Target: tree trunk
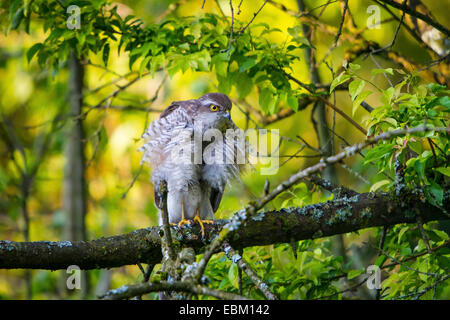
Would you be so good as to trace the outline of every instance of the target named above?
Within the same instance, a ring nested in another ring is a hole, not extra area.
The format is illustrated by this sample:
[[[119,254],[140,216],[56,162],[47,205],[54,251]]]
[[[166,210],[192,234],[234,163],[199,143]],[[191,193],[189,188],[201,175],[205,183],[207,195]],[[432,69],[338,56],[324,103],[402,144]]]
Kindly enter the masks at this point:
[[[75,241],[86,241],[86,236],[85,218],[86,212],[86,191],[85,175],[85,160],[83,144],[84,138],[84,133],[82,123],[80,117],[82,110],[82,93],[84,77],[84,69],[77,57],[71,51],[71,57],[69,63],[70,76],[69,77],[69,108],[70,126],[68,134],[65,153],[66,157],[66,161],[64,183],[64,209],[66,216],[64,235],[64,240]],[[88,289],[86,275],[84,271],[81,276],[81,291],[83,296],[87,295]],[[67,274],[63,274],[63,278],[67,279]]]
[[[333,148],[334,144],[333,142],[334,137],[330,134],[327,118],[327,110],[325,104],[321,101],[317,101],[314,105],[312,117],[318,141],[318,145],[320,150],[326,157],[331,156],[334,152]],[[316,65],[316,61],[314,51],[310,48],[306,48],[305,53],[305,58],[309,66],[311,82],[316,85],[322,83]],[[348,261],[345,243],[343,235],[339,234],[339,235],[334,236],[332,249],[335,255],[342,256],[345,264]],[[339,185],[335,165],[330,165],[325,168],[323,172],[323,177],[335,185]],[[311,29],[307,24],[303,23],[302,28],[304,36],[311,42]],[[303,0],[297,0],[298,7],[300,12],[304,12],[305,8]]]

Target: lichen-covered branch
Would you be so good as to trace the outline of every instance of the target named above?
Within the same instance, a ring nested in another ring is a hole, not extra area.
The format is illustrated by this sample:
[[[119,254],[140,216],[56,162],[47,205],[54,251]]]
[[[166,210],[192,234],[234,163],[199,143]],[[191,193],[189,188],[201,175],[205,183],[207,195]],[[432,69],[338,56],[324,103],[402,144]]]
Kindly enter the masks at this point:
[[[307,178],[314,184],[319,186],[324,189],[336,195],[336,197],[344,196],[348,196],[350,197],[359,194],[355,191],[343,186],[338,186],[331,183],[331,182],[316,175],[311,175],[311,176]]]
[[[272,293],[266,283],[259,278],[255,271],[252,270],[244,260],[242,256],[235,251],[226,241],[223,247],[224,251],[228,258],[238,265],[240,269],[242,269],[252,281],[264,295],[268,300],[280,300],[274,293]]]
[[[131,285],[127,285],[109,291],[100,297],[104,299],[111,300],[129,299],[130,298],[152,292],[169,291],[184,292],[212,296],[219,299],[232,300],[248,300],[245,297],[231,293],[212,289],[204,286],[199,285],[193,282],[187,282],[176,281],[172,282],[144,283]]]
[[[442,209],[434,206],[426,202],[424,194],[418,191],[404,194],[402,198],[386,193],[366,193],[308,206],[256,213],[247,219],[241,213],[235,217],[233,227],[229,228],[224,239],[236,250],[253,246],[260,246],[329,236],[357,231],[365,228],[406,223],[416,223],[417,217],[421,217],[423,224],[429,221],[449,219],[443,210],[450,211],[450,193],[446,191]],[[47,241],[27,242],[0,241],[0,268],[7,269],[22,268],[55,270],[64,269],[71,265],[77,265],[82,269],[92,269],[109,268],[140,263],[161,263],[160,226],[132,231],[131,233],[88,241],[73,241],[51,242]],[[215,225],[205,225],[206,233],[205,240],[201,240],[199,225],[188,226],[181,230],[176,227],[171,228],[174,241],[185,246],[191,247],[198,253],[203,252],[210,241],[231,220],[218,220]]]

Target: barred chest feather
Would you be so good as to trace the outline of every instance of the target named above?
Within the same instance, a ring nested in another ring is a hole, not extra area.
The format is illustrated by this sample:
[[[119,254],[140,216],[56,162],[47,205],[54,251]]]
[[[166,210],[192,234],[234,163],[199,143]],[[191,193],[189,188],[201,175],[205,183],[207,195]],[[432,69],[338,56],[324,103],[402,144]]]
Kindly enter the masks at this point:
[[[236,153],[239,155],[243,152],[242,147],[235,138],[233,141],[228,141],[225,135],[222,140],[215,140],[207,142],[199,143],[193,139],[194,135],[194,123],[188,113],[182,108],[178,108],[168,115],[152,122],[143,136],[145,143],[139,150],[144,152],[141,162],[146,162],[152,167],[152,181],[156,186],[162,180],[168,181],[169,189],[176,190],[186,190],[189,186],[197,184],[201,181],[205,182],[214,188],[223,192],[224,187],[230,179],[238,177],[242,166],[236,163]],[[177,148],[184,147],[186,151],[186,145],[194,152],[201,147],[201,163],[190,161],[181,161],[174,152]],[[216,163],[211,160],[211,156],[215,156],[217,152],[223,152],[222,162]],[[229,127],[233,129],[237,128],[231,121]]]

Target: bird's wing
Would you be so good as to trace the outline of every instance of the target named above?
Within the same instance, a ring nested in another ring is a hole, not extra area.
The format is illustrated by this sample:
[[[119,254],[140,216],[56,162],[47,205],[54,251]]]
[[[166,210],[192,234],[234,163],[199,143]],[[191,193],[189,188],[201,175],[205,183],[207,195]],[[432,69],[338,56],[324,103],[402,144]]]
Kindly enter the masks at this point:
[[[221,190],[215,188],[211,188],[211,192],[210,199],[211,205],[214,213],[216,212],[219,206],[223,195],[223,191],[219,191]]]
[[[179,107],[180,105],[178,101],[174,101],[165,109],[163,111],[160,115],[160,118],[164,118],[165,117],[171,113]]]

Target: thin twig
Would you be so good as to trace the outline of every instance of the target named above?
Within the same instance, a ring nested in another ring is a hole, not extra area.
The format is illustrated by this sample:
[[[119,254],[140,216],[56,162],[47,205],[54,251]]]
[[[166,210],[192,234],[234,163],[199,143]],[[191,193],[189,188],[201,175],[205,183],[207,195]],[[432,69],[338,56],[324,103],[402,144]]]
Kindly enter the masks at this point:
[[[422,236],[422,238],[424,242],[426,247],[429,254],[432,254],[432,251],[429,243],[429,239],[423,227],[423,222],[421,218],[419,216],[417,219],[417,224]]]
[[[379,247],[379,252],[378,257],[382,256],[381,255],[381,250],[383,250],[386,237],[388,230],[389,227],[388,226],[384,226],[382,230],[382,233],[380,238]],[[381,289],[377,289],[376,298],[376,300],[379,300],[381,296]],[[383,265],[380,265],[380,269],[382,266]]]
[[[429,276],[434,276],[437,274],[433,273],[430,273],[421,271],[413,268],[405,264],[404,265],[404,261],[401,261],[390,255],[384,250],[379,248],[377,248],[381,253],[397,263],[398,264],[408,269],[417,273],[423,274]]]
[[[395,31],[394,36],[390,44],[387,46],[371,52],[371,54],[375,54],[385,50],[389,50],[394,44],[396,40],[400,29],[403,23],[406,11],[404,10],[407,0],[404,0],[402,5],[403,9],[402,9],[403,11],[400,21]]]
[[[233,36],[234,18],[234,10],[232,2],[232,0],[229,1],[229,3],[231,12],[231,16],[230,33],[229,42],[227,50],[228,51],[228,55],[230,55],[231,46],[233,41]]]
[[[328,299],[339,294],[341,294],[347,292],[353,291],[365,283],[368,279],[368,277],[364,278],[359,282],[353,286],[352,286],[348,288],[332,294],[325,296],[323,296],[313,299],[316,300]]]
[[[238,265],[247,275],[264,295],[268,300],[280,300],[275,294],[271,292],[269,288],[258,276],[248,265],[244,260],[242,256],[237,253],[226,241],[223,245],[223,249],[228,258]]]
[[[338,113],[354,126],[356,128],[360,131],[365,135],[367,135],[367,131],[363,128],[344,112],[332,103],[328,101],[328,100],[324,98],[319,96],[318,99],[334,110]],[[296,78],[294,77],[290,74],[284,71],[283,71],[287,78],[295,82],[308,91],[312,93],[314,92],[310,87]]]
[[[125,199],[125,198],[130,190],[134,185],[142,171],[143,167],[143,165],[141,164],[138,171],[134,176],[130,184],[123,194],[122,193],[121,199]]]
[[[338,31],[335,38],[334,42],[333,47],[336,47],[338,43],[338,41],[341,35],[343,26],[345,19],[348,6],[348,0],[345,0],[344,6],[342,14],[342,16],[338,29]]]
[[[250,25],[256,17],[261,11],[264,7],[268,1],[269,0],[265,0],[261,7],[254,13],[252,18],[248,23],[247,25],[242,28],[239,32],[239,34],[241,34],[245,32],[245,31]]]
[[[243,0],[240,0],[239,4],[238,5],[238,10],[237,14],[238,16],[241,12],[241,6],[243,2]]]
[[[238,264],[238,291],[239,295],[242,295],[243,293],[243,282],[242,273],[242,269]],[[239,250],[239,255],[242,256],[243,256],[243,249]]]
[[[152,292],[170,291],[181,292],[188,292],[196,294],[212,296],[219,299],[234,300],[247,300],[247,298],[242,296],[227,292],[211,289],[207,287],[199,285],[191,281],[176,281],[172,282],[144,283],[123,286],[117,289],[110,290],[103,295],[99,296],[100,299],[114,300],[127,299]]]
[[[431,53],[436,56],[436,54],[434,50],[425,42],[421,38],[418,34],[403,21],[402,23],[404,27],[413,38],[418,42],[420,46],[427,49]],[[371,0],[376,3],[382,7],[397,21],[401,21],[392,11],[391,9],[379,0]]]
[[[170,229],[168,214],[167,205],[167,185],[165,181],[161,181],[160,186],[159,184],[158,193],[161,195],[157,195],[162,199],[162,204],[161,211],[163,226],[165,245],[170,259],[175,260],[176,256],[175,251],[173,247],[173,243],[171,234]]]
[[[436,65],[449,58],[450,57],[450,53],[447,54],[435,60],[428,62],[425,67],[418,69],[417,72],[423,71],[428,69]]]
[[[355,191],[343,186],[339,186],[335,185],[329,181],[316,175],[310,175],[308,179],[314,184],[319,186],[324,189],[336,195],[352,197],[359,194]]]
[[[437,280],[431,285],[418,292],[411,293],[396,297],[397,300],[407,298],[412,296],[416,296],[417,299],[424,294],[430,290],[435,288],[438,284],[443,282],[450,278],[450,275],[447,275]]]
[[[401,4],[396,2],[392,0],[377,0],[379,1],[401,10],[404,12],[421,20],[432,26],[443,33],[448,37],[450,37],[450,31],[442,25],[436,21],[425,15],[412,9],[404,4],[406,4],[406,0]]]

